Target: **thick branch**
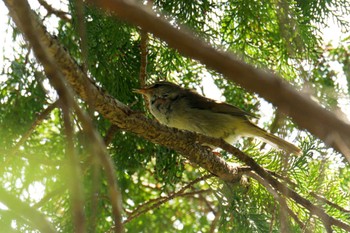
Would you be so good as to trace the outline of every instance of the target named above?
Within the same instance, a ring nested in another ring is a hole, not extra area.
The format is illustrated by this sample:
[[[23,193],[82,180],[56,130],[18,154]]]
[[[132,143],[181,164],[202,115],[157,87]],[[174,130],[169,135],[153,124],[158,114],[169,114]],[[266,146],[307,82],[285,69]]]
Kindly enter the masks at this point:
[[[295,122],[301,127],[306,129],[321,139],[327,144],[343,154],[350,162],[350,125],[341,120],[334,114],[326,110],[306,96],[301,94],[298,90],[294,89],[291,85],[272,73],[257,69],[243,62],[238,60],[230,53],[219,51],[197,38],[183,27],[179,30],[147,8],[139,4],[135,1],[109,0],[89,0],[93,3],[101,7],[109,12],[114,12],[116,16],[124,19],[130,23],[139,26],[163,40],[170,46],[178,50],[180,53],[198,60],[209,67],[223,74],[227,79],[236,83],[249,90],[257,93],[276,106],[284,113],[292,117]]]

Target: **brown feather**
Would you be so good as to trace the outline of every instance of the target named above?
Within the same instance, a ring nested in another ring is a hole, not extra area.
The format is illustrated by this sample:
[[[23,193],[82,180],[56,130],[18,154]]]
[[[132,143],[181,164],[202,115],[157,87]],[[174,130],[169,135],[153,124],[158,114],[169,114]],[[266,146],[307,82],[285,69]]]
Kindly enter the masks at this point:
[[[184,95],[188,96],[189,104],[192,108],[203,109],[211,110],[212,112],[229,114],[233,116],[239,116],[245,118],[248,116],[253,117],[254,117],[254,115],[246,112],[232,105],[225,103],[217,102],[211,99],[209,99],[198,94],[198,93],[186,90],[183,89],[183,95]]]

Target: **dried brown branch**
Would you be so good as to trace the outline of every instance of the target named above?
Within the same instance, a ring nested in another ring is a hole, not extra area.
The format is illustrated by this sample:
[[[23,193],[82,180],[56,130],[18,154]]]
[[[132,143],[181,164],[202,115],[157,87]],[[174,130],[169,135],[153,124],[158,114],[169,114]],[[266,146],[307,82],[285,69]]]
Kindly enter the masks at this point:
[[[150,9],[134,1],[108,0],[88,0],[92,3],[104,9],[109,12],[113,12],[116,16],[123,19],[132,24],[139,26],[163,40],[170,46],[176,49],[184,55],[195,59],[224,75],[226,79],[234,82],[251,91],[259,94],[268,101],[275,105],[282,112],[288,115],[302,128],[306,129],[313,134],[321,139],[328,145],[340,152],[350,161],[350,125],[338,118],[338,117],[295,89],[288,83],[273,73],[257,69],[243,62],[238,60],[230,53],[219,51],[196,37],[183,26],[181,26],[181,31],[173,26],[163,18],[158,16]]]
[[[45,216],[34,208],[23,202],[19,199],[15,197],[10,193],[6,190],[1,187],[0,188],[0,202],[7,206],[7,207],[18,215],[22,218],[32,223],[32,225],[36,227],[39,231],[44,232],[51,233],[55,233],[56,231],[51,224],[45,217]]]

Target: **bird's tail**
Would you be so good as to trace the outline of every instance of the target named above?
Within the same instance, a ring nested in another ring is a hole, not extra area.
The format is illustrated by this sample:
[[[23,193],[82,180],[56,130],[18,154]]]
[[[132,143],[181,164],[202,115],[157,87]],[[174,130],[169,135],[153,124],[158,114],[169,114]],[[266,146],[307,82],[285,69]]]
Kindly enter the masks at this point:
[[[257,137],[263,141],[269,144],[274,147],[280,148],[288,153],[292,153],[296,155],[300,155],[301,151],[301,149],[294,145],[264,130],[260,128],[254,124],[250,122],[249,122],[253,127],[249,127],[249,131],[251,132],[245,132],[249,135],[247,136],[252,136]]]

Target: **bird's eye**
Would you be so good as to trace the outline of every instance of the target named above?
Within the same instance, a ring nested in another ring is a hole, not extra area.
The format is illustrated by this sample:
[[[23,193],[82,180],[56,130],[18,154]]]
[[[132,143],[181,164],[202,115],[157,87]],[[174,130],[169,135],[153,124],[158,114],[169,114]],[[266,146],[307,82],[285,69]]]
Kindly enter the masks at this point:
[[[153,88],[157,88],[161,85],[157,83],[153,85]]]

